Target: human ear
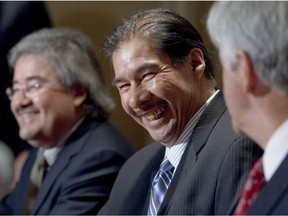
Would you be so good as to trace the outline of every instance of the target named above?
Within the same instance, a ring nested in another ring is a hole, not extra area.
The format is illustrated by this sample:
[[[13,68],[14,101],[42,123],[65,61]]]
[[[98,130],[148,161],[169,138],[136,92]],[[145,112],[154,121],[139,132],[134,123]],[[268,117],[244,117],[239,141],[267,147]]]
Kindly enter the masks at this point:
[[[84,87],[78,86],[74,86],[71,91],[71,92],[73,99],[74,104],[76,107],[80,107],[83,103],[87,97],[88,95],[88,89]]]
[[[200,48],[195,48],[191,50],[189,55],[190,65],[191,63],[193,73],[198,77],[201,78],[202,74],[203,75],[205,68],[205,62],[204,58],[203,53]]]

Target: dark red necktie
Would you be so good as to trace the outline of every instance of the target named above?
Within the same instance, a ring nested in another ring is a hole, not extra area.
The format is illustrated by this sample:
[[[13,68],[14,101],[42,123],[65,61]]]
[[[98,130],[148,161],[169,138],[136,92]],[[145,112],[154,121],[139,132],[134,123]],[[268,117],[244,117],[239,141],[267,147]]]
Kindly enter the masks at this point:
[[[259,193],[265,184],[265,180],[263,171],[263,167],[262,158],[260,158],[254,165],[250,172],[246,181],[243,188],[241,197],[234,215],[245,215],[248,210],[257,197]]]

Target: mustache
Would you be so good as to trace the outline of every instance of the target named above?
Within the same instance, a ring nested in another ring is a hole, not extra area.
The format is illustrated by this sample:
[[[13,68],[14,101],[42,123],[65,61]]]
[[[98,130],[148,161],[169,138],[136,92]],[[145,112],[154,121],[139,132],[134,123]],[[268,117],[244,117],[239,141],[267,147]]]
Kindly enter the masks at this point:
[[[162,106],[166,106],[169,104],[165,101],[148,101],[143,103],[139,106],[139,110],[135,111],[135,115],[138,117],[140,117],[146,113],[149,109],[151,109],[156,106],[160,107]]]

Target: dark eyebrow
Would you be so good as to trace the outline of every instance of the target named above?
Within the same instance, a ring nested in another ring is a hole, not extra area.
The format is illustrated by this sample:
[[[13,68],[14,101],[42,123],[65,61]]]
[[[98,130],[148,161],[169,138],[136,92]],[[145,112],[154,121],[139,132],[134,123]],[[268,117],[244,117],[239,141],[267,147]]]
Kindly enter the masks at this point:
[[[136,75],[139,74],[144,71],[150,68],[155,68],[155,67],[159,68],[159,65],[156,63],[145,63],[143,64],[137,68],[134,72]],[[112,81],[112,85],[116,85],[124,80],[124,78],[118,77],[119,78],[114,78]]]

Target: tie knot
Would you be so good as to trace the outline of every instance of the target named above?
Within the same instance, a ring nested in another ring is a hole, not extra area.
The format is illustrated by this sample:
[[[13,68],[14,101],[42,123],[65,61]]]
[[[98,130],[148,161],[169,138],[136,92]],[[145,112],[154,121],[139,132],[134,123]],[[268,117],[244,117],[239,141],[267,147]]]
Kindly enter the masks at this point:
[[[30,178],[31,182],[32,182],[39,188],[41,184],[48,167],[48,165],[45,159],[44,154],[42,150],[43,149],[39,150],[38,150],[36,159],[32,168]]]
[[[43,164],[45,161],[45,159],[43,151],[38,150],[40,151],[37,152],[37,156],[36,160],[39,164]]]
[[[148,215],[157,215],[157,213],[160,207],[165,195],[168,188],[172,180],[173,172],[174,168],[173,166],[167,158],[165,158],[153,180],[151,190],[151,194],[148,211]]]
[[[174,167],[167,158],[162,162],[162,163],[160,167],[160,171],[169,172],[169,171],[173,172],[174,168]]]
[[[251,176],[247,177],[249,178],[249,177],[255,179],[253,180],[265,181],[264,177],[263,168],[263,161],[261,157],[253,166],[253,168],[251,170],[249,175]]]

